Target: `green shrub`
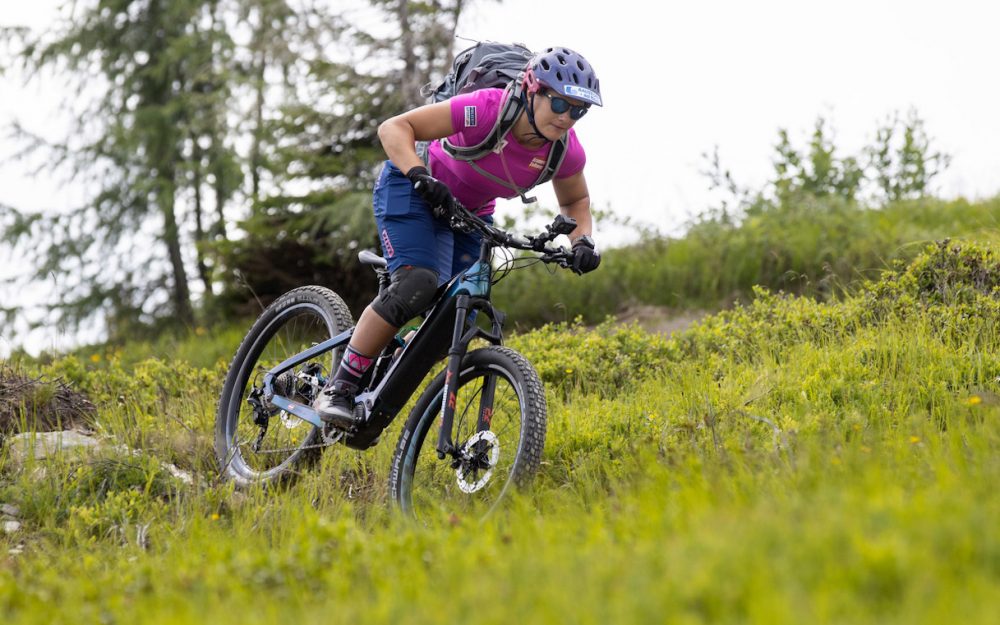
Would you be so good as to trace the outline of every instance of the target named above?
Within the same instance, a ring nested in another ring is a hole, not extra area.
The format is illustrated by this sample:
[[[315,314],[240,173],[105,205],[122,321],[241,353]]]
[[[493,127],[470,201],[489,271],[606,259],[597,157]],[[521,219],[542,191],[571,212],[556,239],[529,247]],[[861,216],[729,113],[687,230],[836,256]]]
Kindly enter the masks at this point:
[[[516,272],[497,286],[494,298],[520,328],[529,328],[545,323],[571,320],[579,315],[588,323],[597,323],[633,304],[649,304],[678,309],[718,309],[752,300],[754,286],[828,300],[842,296],[891,267],[894,261],[909,263],[931,242],[947,238],[994,242],[1000,232],[1000,198],[974,203],[963,200],[945,201],[928,198],[896,202],[879,209],[869,209],[835,196],[820,198],[801,196],[795,200],[749,216],[740,222],[709,216],[691,225],[682,238],[652,238],[624,248],[604,250],[600,269],[583,277],[536,267]]]
[[[511,346],[525,354],[549,388],[562,390],[564,394],[604,395],[615,396],[630,390],[652,375],[659,373],[671,353],[671,344],[663,337],[645,332],[636,325],[619,325],[609,319],[594,328],[586,328],[578,317],[574,322],[550,324],[531,332],[513,337],[510,342]]]

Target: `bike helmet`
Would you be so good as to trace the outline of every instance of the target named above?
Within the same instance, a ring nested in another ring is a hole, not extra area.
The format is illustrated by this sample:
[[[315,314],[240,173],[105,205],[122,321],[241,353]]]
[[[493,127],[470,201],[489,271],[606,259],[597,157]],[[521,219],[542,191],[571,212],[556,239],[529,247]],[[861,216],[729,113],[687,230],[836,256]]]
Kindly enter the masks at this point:
[[[599,81],[593,69],[583,56],[573,50],[562,47],[549,48],[532,58],[525,71],[524,86],[526,92],[533,95],[539,91],[543,85],[563,95],[591,104],[602,106]]]

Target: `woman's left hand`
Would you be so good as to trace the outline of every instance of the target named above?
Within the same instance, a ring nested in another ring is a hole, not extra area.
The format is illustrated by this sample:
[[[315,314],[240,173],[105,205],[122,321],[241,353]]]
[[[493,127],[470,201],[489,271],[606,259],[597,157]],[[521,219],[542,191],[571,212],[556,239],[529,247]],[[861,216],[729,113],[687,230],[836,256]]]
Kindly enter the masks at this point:
[[[595,270],[599,265],[602,258],[595,248],[593,241],[589,236],[579,238],[572,243],[572,250],[574,254],[573,265],[573,269],[576,273],[581,274]]]

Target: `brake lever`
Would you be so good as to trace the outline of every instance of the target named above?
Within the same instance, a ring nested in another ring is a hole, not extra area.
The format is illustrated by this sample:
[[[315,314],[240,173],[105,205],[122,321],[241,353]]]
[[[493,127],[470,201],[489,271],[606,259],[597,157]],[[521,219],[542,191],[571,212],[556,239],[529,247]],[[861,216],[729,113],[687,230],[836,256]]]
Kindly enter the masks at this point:
[[[533,246],[532,242],[530,238],[515,234],[507,234],[506,239],[506,243],[519,248],[527,248]]]
[[[454,214],[450,216],[449,223],[449,229],[463,233],[468,233],[472,231],[473,227],[458,215]]]
[[[565,269],[572,269],[572,254],[565,247],[561,247],[557,250],[549,251],[540,258],[545,262],[553,262]]]

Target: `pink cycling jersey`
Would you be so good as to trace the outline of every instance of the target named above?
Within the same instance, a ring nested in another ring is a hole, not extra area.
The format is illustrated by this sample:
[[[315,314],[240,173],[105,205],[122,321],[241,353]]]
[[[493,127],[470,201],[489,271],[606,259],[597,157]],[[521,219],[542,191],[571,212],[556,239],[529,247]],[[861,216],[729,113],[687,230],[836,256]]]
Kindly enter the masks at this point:
[[[518,196],[517,192],[477,172],[469,163],[451,158],[442,148],[439,141],[433,141],[429,149],[429,165],[433,176],[445,183],[460,202],[480,215],[493,214],[496,197],[511,198]],[[475,145],[483,141],[492,129],[500,112],[504,89],[484,89],[450,98],[453,127],[456,132],[447,139],[454,145],[461,146]],[[514,183],[521,188],[530,187],[538,178],[545,165],[551,144],[547,144],[536,150],[524,147],[508,132],[502,154]],[[568,132],[567,153],[554,178],[566,178],[577,174],[585,167],[586,155],[572,128]],[[491,153],[475,162],[477,166],[502,180],[509,180],[499,154]]]

